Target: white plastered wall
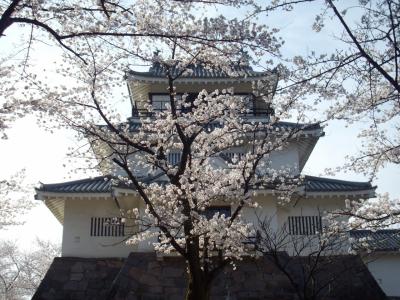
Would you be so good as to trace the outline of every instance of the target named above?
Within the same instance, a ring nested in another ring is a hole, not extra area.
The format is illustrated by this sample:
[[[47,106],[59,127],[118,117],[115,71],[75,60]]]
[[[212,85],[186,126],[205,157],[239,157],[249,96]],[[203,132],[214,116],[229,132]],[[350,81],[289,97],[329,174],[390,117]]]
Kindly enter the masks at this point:
[[[254,200],[258,203],[258,208],[251,208],[247,207],[243,208],[241,215],[245,221],[253,224],[257,229],[259,222],[264,220],[268,221],[273,229],[276,230],[277,228],[277,220],[276,201],[274,196],[270,194],[263,195],[257,195]]]
[[[120,217],[120,211],[114,199],[108,197],[100,198],[93,199],[83,198],[70,198],[65,201],[64,221],[63,228],[62,256],[67,257],[127,257],[130,252],[135,251],[142,251],[148,248],[147,243],[136,245],[128,245],[122,240],[126,237],[104,237],[90,236],[90,224],[92,217]],[[137,198],[129,197],[119,197],[121,207],[127,209],[135,207],[139,208],[143,213],[143,206]],[[129,232],[136,229],[128,218],[126,222],[126,227],[125,232]]]
[[[116,217],[120,216],[120,212],[115,200],[110,197],[99,198],[94,199],[82,198],[70,198],[65,200],[65,215],[64,220],[62,256],[77,257],[126,257],[131,251],[153,251],[153,243],[155,239],[148,241],[144,241],[135,246],[131,245],[127,245],[122,241],[123,237],[94,237],[90,236],[90,225],[91,217]],[[260,207],[258,208],[244,208],[241,213],[243,218],[257,227],[260,220],[266,219],[270,221],[270,225],[275,231],[287,221],[288,216],[316,216],[327,211],[339,208],[345,204],[343,198],[334,198],[324,197],[301,199],[295,204],[287,205],[283,207],[277,204],[276,196],[266,193],[254,196]],[[117,197],[120,207],[124,209],[138,208],[142,216],[145,208],[142,202],[136,196],[127,194],[119,194]]]
[[[318,197],[302,198],[297,201],[292,201],[291,203],[284,205],[278,205],[276,196],[267,193],[263,194],[260,193],[254,197],[259,206],[258,208],[244,208],[241,214],[246,221],[253,223],[256,228],[260,220],[267,219],[274,230],[283,227],[287,221],[289,216],[322,216],[331,211],[344,207],[344,198],[334,197]]]
[[[375,253],[365,258],[364,261],[368,267],[371,273],[387,296],[392,297],[400,297],[400,251],[395,253]]]
[[[345,202],[344,198],[339,197],[319,196],[314,197],[302,197],[287,204],[278,206],[278,223],[281,228],[288,225],[287,224],[289,216],[322,216],[322,227],[327,226],[324,222],[323,217],[327,215],[328,213],[341,208],[344,208]],[[305,256],[314,251],[321,251],[318,235],[295,235],[289,237],[286,249],[289,255],[298,255]],[[348,253],[349,245],[347,239],[347,235],[341,236],[336,239],[334,239],[323,247],[324,251],[321,252],[322,255],[347,254]]]
[[[314,197],[308,197],[306,198],[302,197],[296,200],[292,200],[290,203],[283,205],[279,205],[278,212],[278,222],[280,226],[283,226],[285,222],[287,222],[289,216],[323,216],[327,213],[340,208],[344,208],[345,204],[344,198],[340,197],[332,197],[326,196],[324,197],[318,196]]]
[[[344,198],[338,197],[316,197],[302,198],[285,205],[278,204],[276,196],[267,193],[257,192],[260,193],[254,197],[260,207],[258,208],[247,208],[243,209],[242,216],[246,221],[253,223],[255,229],[259,229],[260,221],[265,221],[270,227],[271,232],[281,230],[287,221],[289,216],[323,216],[328,212],[335,210],[344,206]],[[316,236],[288,236],[286,248],[280,250],[286,250],[289,254],[293,254],[293,245],[292,239],[298,243],[304,242],[308,245],[306,249],[302,250],[302,255],[307,255],[309,251],[315,250],[318,243],[317,242]],[[334,252],[347,253],[349,246],[346,240],[347,239],[335,240],[335,244],[331,244],[333,248],[329,250],[326,254],[330,255]],[[283,232],[282,232],[282,234],[288,234]]]
[[[295,144],[294,143],[290,143],[287,147],[280,151],[276,151],[272,152],[269,159],[271,162],[271,168],[275,169],[276,170],[290,170],[290,174],[297,175],[299,171],[299,153],[297,148]]]

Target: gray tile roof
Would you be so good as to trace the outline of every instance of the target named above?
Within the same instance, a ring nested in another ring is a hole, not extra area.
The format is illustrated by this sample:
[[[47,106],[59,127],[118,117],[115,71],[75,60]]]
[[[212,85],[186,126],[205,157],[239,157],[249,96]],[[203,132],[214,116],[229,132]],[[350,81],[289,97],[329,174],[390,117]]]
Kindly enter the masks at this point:
[[[111,176],[98,176],[100,177],[89,178],[85,178],[85,179],[53,184],[43,184],[35,190],[40,191],[63,193],[107,193],[112,191],[112,185]]]
[[[352,247],[356,250],[362,250],[385,251],[400,251],[400,229],[388,229],[386,230],[379,230],[375,231],[365,230],[354,230],[350,232],[350,236],[355,239]]]
[[[208,78],[228,78],[241,77],[246,78],[261,77],[270,75],[276,73],[276,71],[264,71],[266,72],[255,71],[249,66],[236,66],[232,68],[233,74],[228,74],[220,69],[210,68],[205,67],[202,65],[198,64],[196,65],[191,65],[186,68],[191,71],[185,73],[184,71],[182,75],[182,70],[175,67],[171,68],[171,74],[173,77],[188,78],[197,78],[201,79]],[[165,78],[167,73],[167,68],[158,63],[154,63],[149,69],[148,71],[143,72],[130,70],[127,74],[134,76],[139,76],[153,78]]]
[[[316,130],[320,130],[321,132],[321,136],[325,135],[322,129],[324,128],[318,123],[312,123],[308,124],[304,123],[284,122],[278,122],[273,125],[273,128],[278,128],[288,130],[301,130],[305,132],[310,131]],[[130,132],[134,132],[140,129],[141,125],[140,120],[139,122],[137,118],[129,118],[128,124]],[[214,123],[210,123],[207,125],[207,129],[214,130],[212,129],[218,128],[222,128],[223,126],[224,125],[216,122]],[[267,123],[270,121],[267,119],[264,120],[260,120],[260,122],[264,122]],[[107,128],[107,126],[105,125],[100,125],[100,127]],[[125,124],[121,124],[121,127],[126,125],[128,123],[123,123]],[[251,122],[250,120],[249,123]]]
[[[132,187],[113,179],[111,176],[98,176],[100,177],[88,178],[74,181],[52,184],[41,184],[40,188],[35,189],[39,192],[72,193],[109,193],[116,187],[133,189]],[[372,190],[374,189],[369,182],[357,182],[338,180],[309,176],[305,176],[305,181],[304,183],[306,192],[352,192],[357,191]],[[159,176],[149,177],[143,179],[142,182],[149,182],[157,179]]]
[[[360,182],[332,179],[320,177],[310,176],[305,176],[305,181],[304,183],[306,192],[324,192],[357,191],[372,190],[376,188],[375,186],[372,186],[370,182]]]

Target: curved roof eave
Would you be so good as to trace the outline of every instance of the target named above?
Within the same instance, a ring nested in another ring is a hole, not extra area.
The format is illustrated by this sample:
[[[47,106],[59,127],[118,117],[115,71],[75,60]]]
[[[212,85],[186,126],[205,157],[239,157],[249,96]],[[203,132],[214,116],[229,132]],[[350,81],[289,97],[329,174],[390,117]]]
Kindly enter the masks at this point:
[[[270,79],[270,75],[259,75],[261,76],[243,77],[220,77],[216,78],[202,77],[191,78],[185,77],[178,78],[174,81],[177,83],[186,83],[190,84],[201,83],[227,83],[248,82],[252,82],[258,80],[266,80]],[[139,82],[150,83],[167,83],[168,79],[163,77],[148,76],[138,75],[128,76],[128,80]]]

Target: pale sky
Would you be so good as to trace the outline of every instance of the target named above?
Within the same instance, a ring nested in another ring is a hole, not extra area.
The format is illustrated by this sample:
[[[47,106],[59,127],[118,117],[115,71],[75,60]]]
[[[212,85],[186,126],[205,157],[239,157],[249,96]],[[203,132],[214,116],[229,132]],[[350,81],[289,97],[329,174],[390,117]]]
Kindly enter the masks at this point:
[[[16,121],[11,130],[7,132],[9,139],[0,142],[0,178],[6,177],[24,168],[26,169],[26,182],[30,184],[62,182],[70,179],[69,170],[74,167],[68,164],[66,154],[69,146],[76,146],[72,132],[61,130],[50,133],[38,127],[33,116]],[[355,124],[354,128],[345,128],[343,123],[337,122],[332,122],[325,129],[325,136],[320,139],[304,169],[304,174],[313,175],[323,175],[325,169],[343,164],[345,155],[354,154],[359,150],[360,144],[356,137],[359,128]],[[295,17],[288,17],[274,16],[267,20],[279,25],[281,29],[281,34],[286,41],[283,52],[292,55],[313,50],[314,45],[323,45],[327,48],[334,47],[336,42],[330,34],[309,34],[313,14],[315,10],[306,7]],[[62,227],[42,203],[37,201],[37,206],[28,214],[22,218],[26,221],[25,225],[0,231],[0,238],[11,238],[19,241],[24,247],[28,247],[33,239],[37,236],[44,239],[50,239],[54,241],[61,241]],[[378,193],[389,192],[392,197],[400,198],[400,186],[398,182],[400,175],[400,168],[389,166],[378,173],[378,178],[372,183],[378,186]],[[49,66],[49,62],[57,59],[57,52],[52,47],[44,46],[39,49],[34,58],[39,66],[45,65]],[[337,174],[335,178],[339,179],[364,181],[369,180],[361,175],[350,172]],[[11,49],[12,45],[12,38],[14,31],[8,31],[8,37],[0,38],[0,48],[4,51]],[[126,116],[129,116],[129,99],[126,99],[124,106],[126,110]],[[33,187],[27,197],[27,201],[33,200],[34,192]],[[83,178],[84,175],[72,175],[74,179]],[[64,163],[68,167],[63,167]]]

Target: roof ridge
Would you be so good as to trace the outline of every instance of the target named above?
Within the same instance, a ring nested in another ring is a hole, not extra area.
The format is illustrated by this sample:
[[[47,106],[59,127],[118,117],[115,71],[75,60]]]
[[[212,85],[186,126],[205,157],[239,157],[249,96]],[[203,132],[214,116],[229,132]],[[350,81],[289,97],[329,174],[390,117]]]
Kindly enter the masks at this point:
[[[400,233],[400,229],[379,229],[374,231],[370,229],[355,229],[350,231],[350,232],[365,233],[373,233],[371,234],[378,233]]]
[[[322,128],[320,124],[320,122],[302,123],[298,122],[284,121],[278,121],[274,124],[289,125],[294,125],[307,127],[311,127]],[[312,129],[310,128],[303,128],[306,129]]]
[[[183,68],[172,66],[171,69],[172,73],[174,73],[186,70],[192,70],[192,74],[181,74],[183,78],[227,78],[233,79],[237,78],[256,77],[271,75],[278,73],[276,68],[271,70],[257,71],[253,69],[250,65],[246,66],[236,65],[232,65],[230,68],[232,72],[238,72],[238,76],[233,76],[231,75],[221,67],[209,66],[200,63],[198,64],[191,64]],[[126,70],[126,74],[142,76],[147,77],[164,77],[163,71],[167,68],[160,64],[152,64],[147,71]]]
[[[335,182],[340,183],[345,183],[362,184],[371,184],[371,181],[354,181],[339,179],[330,178],[326,177],[315,176],[309,175],[305,175],[303,176],[307,179],[313,179],[323,181]],[[376,187],[375,185],[374,187]]]
[[[109,175],[102,175],[93,177],[89,177],[81,179],[73,180],[64,182],[52,183],[41,183],[42,186],[53,186],[69,184],[75,184],[102,179],[104,180],[105,178],[109,179],[113,179],[114,178],[113,176],[108,174]]]

